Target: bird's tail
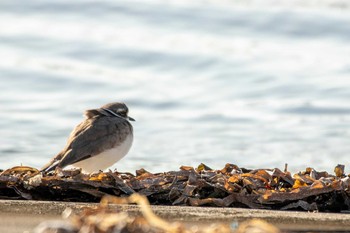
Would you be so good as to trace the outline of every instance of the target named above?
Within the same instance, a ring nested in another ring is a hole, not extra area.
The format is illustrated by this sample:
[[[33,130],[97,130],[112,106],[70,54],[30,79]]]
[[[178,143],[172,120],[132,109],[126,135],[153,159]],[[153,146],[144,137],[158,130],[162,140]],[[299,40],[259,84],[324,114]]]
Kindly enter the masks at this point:
[[[48,172],[52,171],[56,169],[60,161],[61,160],[55,160],[51,161],[42,168],[41,167],[40,172]]]

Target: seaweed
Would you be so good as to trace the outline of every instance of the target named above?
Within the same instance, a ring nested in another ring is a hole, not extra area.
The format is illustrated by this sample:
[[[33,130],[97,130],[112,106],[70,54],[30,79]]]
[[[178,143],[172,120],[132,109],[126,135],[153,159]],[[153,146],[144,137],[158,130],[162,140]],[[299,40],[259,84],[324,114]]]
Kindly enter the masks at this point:
[[[34,168],[23,166],[16,167],[5,170],[0,173],[0,199],[7,199],[47,200],[58,201],[98,202],[106,195],[121,197],[127,197],[135,193],[146,196],[151,204],[156,205],[210,206],[223,207],[236,207],[278,210],[295,210],[333,212],[350,211],[350,177],[344,173],[344,165],[337,165],[334,170],[334,175],[324,171],[319,172],[310,167],[293,175],[285,167],[284,171],[277,168],[271,169],[251,169],[241,168],[234,164],[226,164],[224,168],[215,170],[202,163],[198,167],[181,166],[179,170],[159,173],[152,173],[142,169],[136,171],[135,175],[127,172],[110,171],[87,174],[82,173],[80,169],[67,170],[57,174],[56,172],[43,173]]]
[[[100,205],[94,208],[86,208],[80,214],[75,214],[71,209],[67,208],[63,214],[66,219],[61,221],[47,221],[42,223],[35,228],[35,233],[48,233],[52,232],[67,233],[110,233],[114,232],[137,233],[225,233],[247,233],[251,232],[272,233],[282,233],[279,229],[272,225],[262,220],[256,219],[249,220],[239,224],[237,228],[232,224],[223,223],[205,224],[191,223],[193,224],[187,224],[179,222],[169,222],[155,215],[151,208],[147,198],[136,193],[126,197],[106,196],[102,198]],[[108,206],[111,204],[137,204],[140,210],[141,214],[136,216],[132,215],[127,212],[111,210]]]

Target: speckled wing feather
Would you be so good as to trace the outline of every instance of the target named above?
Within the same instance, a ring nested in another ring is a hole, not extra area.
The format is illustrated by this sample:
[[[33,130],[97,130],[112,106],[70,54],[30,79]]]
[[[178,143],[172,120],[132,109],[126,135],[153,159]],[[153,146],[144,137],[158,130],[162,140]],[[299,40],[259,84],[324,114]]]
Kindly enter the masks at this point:
[[[123,141],[126,137],[125,130],[119,129],[123,126],[128,126],[121,122],[122,120],[118,118],[104,117],[99,117],[95,118],[91,118],[87,119],[78,125],[71,133],[66,146],[53,160],[42,169],[47,171],[55,169],[57,166],[62,168],[68,165],[73,164],[82,160],[96,155],[100,153],[105,150],[113,148],[117,141]]]

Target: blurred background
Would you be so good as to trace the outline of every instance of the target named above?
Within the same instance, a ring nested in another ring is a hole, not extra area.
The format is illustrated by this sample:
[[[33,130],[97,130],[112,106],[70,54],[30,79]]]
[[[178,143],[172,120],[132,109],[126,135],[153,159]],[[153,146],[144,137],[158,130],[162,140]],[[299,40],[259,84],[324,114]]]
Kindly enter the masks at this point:
[[[83,0],[34,0],[30,1],[0,0],[0,169],[22,164],[39,168],[63,148],[70,132],[82,119],[83,110],[99,107],[107,102],[124,101],[129,107],[131,116],[135,118],[134,127],[135,141],[129,154],[113,167],[121,171],[133,171],[142,167],[153,172],[176,170],[182,165],[196,166],[202,162],[214,168],[221,169],[227,162],[250,168],[283,168],[287,162],[291,171],[297,171],[309,166],[319,170],[331,171],[339,163],[349,165],[350,135],[350,2],[333,0],[323,1],[311,1],[269,0],[259,1],[209,0],[205,1],[185,0],[118,1],[106,0],[93,1]]]

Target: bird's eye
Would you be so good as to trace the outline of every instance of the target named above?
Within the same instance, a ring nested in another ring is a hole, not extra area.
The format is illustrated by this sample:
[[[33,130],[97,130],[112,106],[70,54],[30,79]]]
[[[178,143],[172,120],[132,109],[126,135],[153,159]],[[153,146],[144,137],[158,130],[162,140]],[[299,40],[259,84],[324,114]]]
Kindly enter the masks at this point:
[[[126,112],[122,111],[124,112],[118,112],[119,115],[123,117],[126,117],[127,116]]]

